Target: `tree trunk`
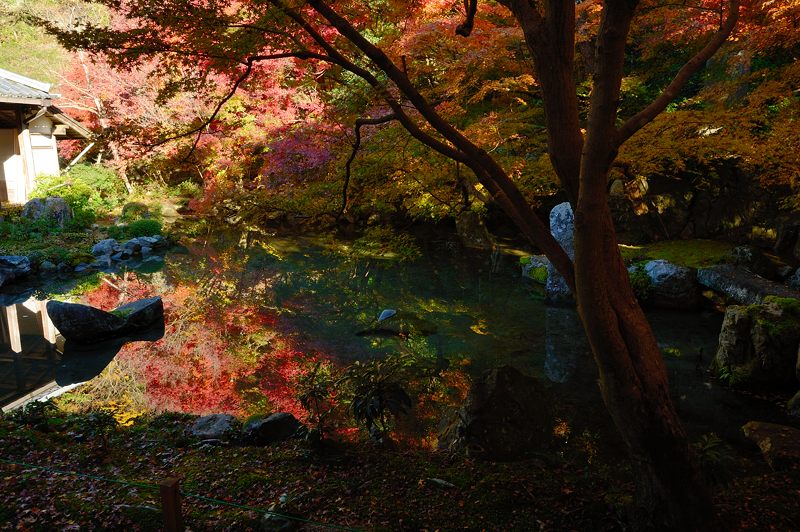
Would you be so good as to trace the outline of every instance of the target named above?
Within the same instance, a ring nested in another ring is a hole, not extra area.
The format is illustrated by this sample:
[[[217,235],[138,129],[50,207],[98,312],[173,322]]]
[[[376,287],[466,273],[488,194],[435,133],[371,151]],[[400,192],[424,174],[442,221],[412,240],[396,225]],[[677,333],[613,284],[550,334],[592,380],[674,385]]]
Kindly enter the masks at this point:
[[[713,510],[710,495],[692,458],[686,435],[670,398],[667,374],[661,353],[646,317],[638,304],[630,284],[627,270],[619,252],[611,215],[603,194],[585,194],[582,189],[575,214],[575,262],[576,296],[582,321],[599,371],[599,383],[604,402],[626,444],[637,483],[636,505],[632,523],[636,528],[644,530],[710,530],[713,524]]]

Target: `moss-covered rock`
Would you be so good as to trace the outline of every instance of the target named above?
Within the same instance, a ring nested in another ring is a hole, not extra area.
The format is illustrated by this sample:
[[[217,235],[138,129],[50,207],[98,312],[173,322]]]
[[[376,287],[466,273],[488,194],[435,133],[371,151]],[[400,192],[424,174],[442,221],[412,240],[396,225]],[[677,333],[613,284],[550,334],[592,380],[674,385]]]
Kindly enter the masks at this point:
[[[798,380],[796,369],[798,362],[798,348],[800,341],[800,300],[768,296],[762,304],[746,306],[732,306],[727,309],[720,334],[718,349],[712,366],[720,378],[732,385],[745,388],[796,388]]]

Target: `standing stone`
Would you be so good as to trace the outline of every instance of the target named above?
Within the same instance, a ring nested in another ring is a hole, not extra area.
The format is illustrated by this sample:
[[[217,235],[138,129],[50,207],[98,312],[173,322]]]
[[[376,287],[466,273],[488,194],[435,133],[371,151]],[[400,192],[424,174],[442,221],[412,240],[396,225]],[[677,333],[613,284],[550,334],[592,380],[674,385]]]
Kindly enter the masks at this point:
[[[574,217],[571,206],[567,201],[556,206],[551,210],[549,219],[551,233],[570,258],[574,260],[575,253],[574,248]],[[570,306],[575,304],[574,298],[566,282],[553,265],[548,264],[548,277],[546,287],[546,302],[551,305],[562,306]]]
[[[27,202],[23,207],[22,216],[31,220],[50,219],[60,227],[63,228],[73,217],[72,210],[64,199],[60,197],[48,197],[46,198],[35,198]]]

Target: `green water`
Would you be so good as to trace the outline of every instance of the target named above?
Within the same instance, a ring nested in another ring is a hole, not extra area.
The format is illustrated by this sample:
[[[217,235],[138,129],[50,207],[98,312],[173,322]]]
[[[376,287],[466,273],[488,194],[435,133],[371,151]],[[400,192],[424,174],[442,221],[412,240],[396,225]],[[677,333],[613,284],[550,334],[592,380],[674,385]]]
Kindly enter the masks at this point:
[[[249,237],[218,235],[166,254],[163,270],[138,275],[157,292],[169,293],[184,285],[191,288],[207,316],[194,319],[225,321],[247,307],[272,316],[269,326],[299,350],[346,363],[380,357],[409,347],[439,361],[440,368],[456,364],[474,377],[492,367],[508,363],[549,383],[558,401],[590,418],[606,419],[596,384],[596,370],[574,309],[546,308],[541,286],[521,276],[518,255],[464,250],[450,236],[418,239],[420,258],[404,262],[352,253],[352,244],[320,237]],[[722,316],[711,312],[649,312],[649,318],[666,357],[674,398],[692,433],[736,431],[747,419],[783,420],[773,404],[732,394],[711,380],[705,370],[715,350]],[[174,308],[167,314],[179,322],[183,313],[198,313],[198,308]],[[379,324],[376,319],[385,308],[397,311],[395,316]],[[170,322],[165,341],[170,342]]]

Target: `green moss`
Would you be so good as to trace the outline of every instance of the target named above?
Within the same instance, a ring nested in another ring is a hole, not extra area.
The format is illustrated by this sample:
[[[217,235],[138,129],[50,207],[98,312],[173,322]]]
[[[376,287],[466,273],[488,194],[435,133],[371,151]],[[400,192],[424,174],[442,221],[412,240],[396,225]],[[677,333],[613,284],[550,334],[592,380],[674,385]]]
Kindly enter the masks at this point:
[[[541,284],[546,284],[548,276],[548,272],[547,267],[543,266],[539,266],[541,267],[534,268],[530,271],[528,275],[535,281]]]
[[[620,245],[620,251],[625,259],[632,262],[659,259],[664,259],[674,264],[689,267],[700,268],[726,262],[733,247],[731,244],[710,240],[696,239],[694,240],[679,240],[665,241],[639,246]]]
[[[133,308],[128,308],[124,309],[115,309],[108,312],[113,315],[124,319],[128,317],[134,310]]]
[[[764,298],[764,303],[770,303],[778,305],[783,311],[796,317],[800,317],[800,299],[788,297],[768,296]]]

